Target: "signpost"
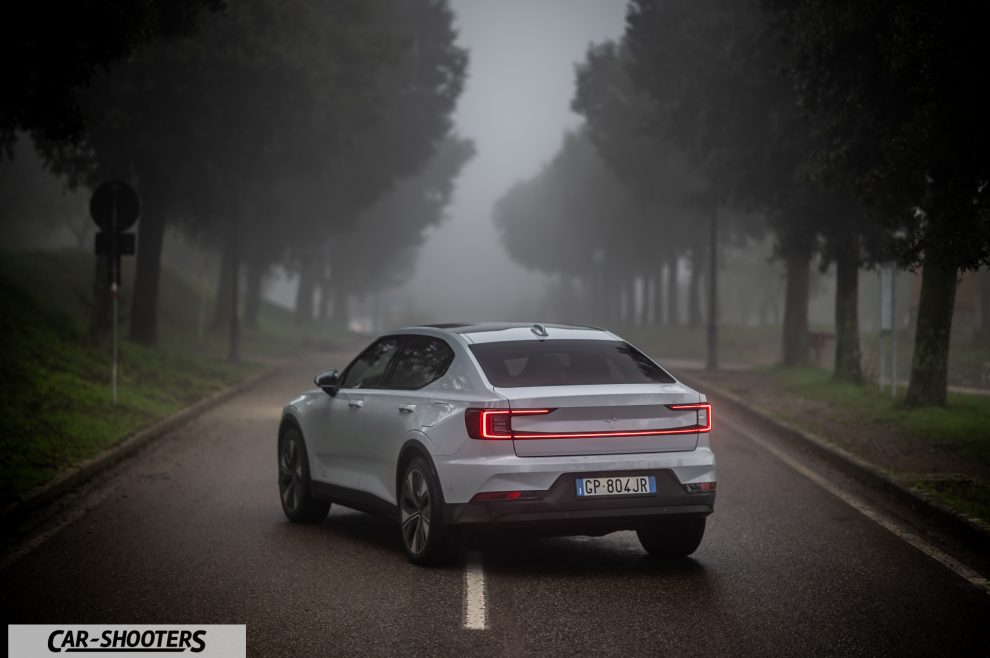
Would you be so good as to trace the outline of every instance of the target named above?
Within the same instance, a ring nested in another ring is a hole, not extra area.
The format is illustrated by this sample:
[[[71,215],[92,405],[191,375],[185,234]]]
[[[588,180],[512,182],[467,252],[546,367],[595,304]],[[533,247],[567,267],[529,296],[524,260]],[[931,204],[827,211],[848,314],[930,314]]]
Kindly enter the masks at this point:
[[[90,201],[90,213],[93,220],[101,230],[95,235],[95,254],[107,256],[108,262],[109,285],[112,303],[112,396],[113,404],[117,404],[118,354],[118,292],[120,284],[120,256],[125,255],[133,255],[135,251],[135,235],[127,232],[137,220],[140,213],[140,204],[137,194],[131,186],[121,181],[110,181],[100,185],[94,192]]]

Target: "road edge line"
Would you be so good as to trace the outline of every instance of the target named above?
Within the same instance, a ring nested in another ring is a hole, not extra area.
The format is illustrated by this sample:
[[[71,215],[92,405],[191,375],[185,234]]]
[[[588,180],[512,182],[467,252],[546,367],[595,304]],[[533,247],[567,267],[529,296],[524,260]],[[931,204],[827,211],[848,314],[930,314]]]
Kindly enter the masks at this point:
[[[990,525],[979,519],[963,514],[934,499],[925,492],[898,482],[877,466],[853,454],[824,438],[769,415],[761,409],[753,406],[731,392],[688,376],[677,375],[683,382],[702,392],[711,392],[718,400],[750,419],[768,426],[794,443],[810,449],[844,472],[865,482],[873,487],[891,494],[896,498],[937,523],[947,527],[962,537],[983,548],[990,547]]]
[[[990,580],[972,568],[928,542],[916,533],[903,527],[859,497],[849,492],[770,443],[729,422],[728,424],[736,433],[759,446],[799,474],[920,552],[944,566],[986,593],[990,595]]]

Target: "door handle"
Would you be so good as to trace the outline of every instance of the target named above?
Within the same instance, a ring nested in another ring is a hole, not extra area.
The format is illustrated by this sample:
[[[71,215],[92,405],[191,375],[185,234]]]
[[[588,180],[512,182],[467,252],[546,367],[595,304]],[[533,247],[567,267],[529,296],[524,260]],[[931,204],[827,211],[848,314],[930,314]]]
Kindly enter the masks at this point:
[[[414,411],[417,405],[414,404],[398,404],[398,408],[401,413],[410,413]]]
[[[351,408],[359,408],[363,407],[364,403],[364,400],[349,400],[348,403]]]

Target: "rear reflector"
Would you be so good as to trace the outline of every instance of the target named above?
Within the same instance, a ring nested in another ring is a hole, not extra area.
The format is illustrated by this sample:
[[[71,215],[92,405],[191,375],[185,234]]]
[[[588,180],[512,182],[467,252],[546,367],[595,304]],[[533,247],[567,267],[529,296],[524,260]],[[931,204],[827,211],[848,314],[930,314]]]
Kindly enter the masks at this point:
[[[531,490],[527,491],[512,491],[490,492],[480,492],[473,497],[471,502],[511,501],[522,500],[532,500],[540,497],[543,492],[538,490]]]
[[[683,485],[687,493],[711,493],[716,491],[716,482],[702,482],[700,483],[691,483]]]

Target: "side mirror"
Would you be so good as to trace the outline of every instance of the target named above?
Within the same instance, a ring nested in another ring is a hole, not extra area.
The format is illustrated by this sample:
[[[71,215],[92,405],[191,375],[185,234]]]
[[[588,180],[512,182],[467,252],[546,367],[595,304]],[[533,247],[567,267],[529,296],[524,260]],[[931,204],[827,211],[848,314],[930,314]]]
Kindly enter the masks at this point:
[[[314,379],[314,383],[325,392],[332,397],[336,395],[340,387],[339,374],[336,369],[331,369],[317,374]]]

